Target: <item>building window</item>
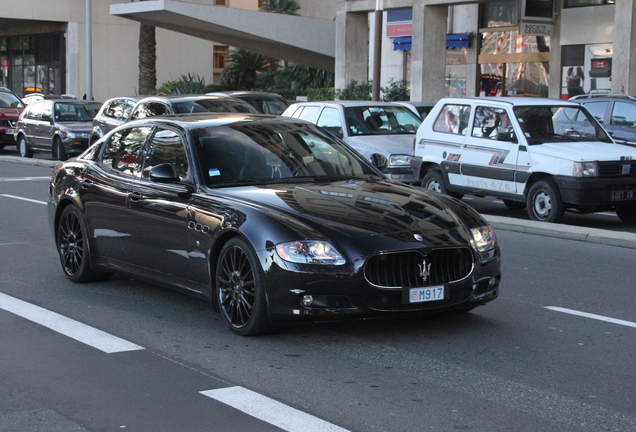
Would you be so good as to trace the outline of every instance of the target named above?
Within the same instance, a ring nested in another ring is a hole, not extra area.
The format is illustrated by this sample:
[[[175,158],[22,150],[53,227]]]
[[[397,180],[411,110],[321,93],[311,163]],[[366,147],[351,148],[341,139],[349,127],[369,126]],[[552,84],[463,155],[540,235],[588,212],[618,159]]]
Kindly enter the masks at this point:
[[[214,0],[214,6],[228,6],[226,0]]]
[[[258,9],[261,9],[265,3],[268,3],[268,0],[258,0]]]
[[[214,49],[214,68],[217,69],[224,69],[226,65],[226,58],[228,51],[228,47],[226,46],[215,46]]]
[[[615,4],[615,0],[566,0],[564,6],[567,8],[575,7],[594,6],[611,4]]]

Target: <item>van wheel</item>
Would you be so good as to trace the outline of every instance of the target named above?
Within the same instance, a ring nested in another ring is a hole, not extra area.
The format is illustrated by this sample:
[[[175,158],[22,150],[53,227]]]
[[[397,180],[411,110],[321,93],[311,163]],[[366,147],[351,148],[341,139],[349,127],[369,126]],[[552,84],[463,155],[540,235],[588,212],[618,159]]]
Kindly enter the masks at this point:
[[[462,199],[463,195],[455,192],[449,192],[444,181],[443,176],[441,172],[436,170],[432,170],[427,172],[422,180],[421,186],[423,189],[432,190],[439,193],[446,194],[458,199]]]
[[[618,217],[624,222],[628,224],[636,224],[636,203],[631,205],[624,205],[616,206],[615,210]]]
[[[547,180],[543,180],[537,182],[531,186],[527,198],[527,211],[531,220],[558,223],[562,222],[565,212],[565,205],[562,200],[557,186],[551,181]]]

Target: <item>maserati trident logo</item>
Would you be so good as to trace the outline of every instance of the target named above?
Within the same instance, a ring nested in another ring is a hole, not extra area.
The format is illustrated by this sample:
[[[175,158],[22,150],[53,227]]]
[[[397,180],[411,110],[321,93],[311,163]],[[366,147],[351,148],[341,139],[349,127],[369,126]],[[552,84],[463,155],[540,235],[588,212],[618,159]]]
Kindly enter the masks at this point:
[[[423,281],[425,284],[428,280],[429,275],[430,277],[430,270],[431,264],[427,264],[426,260],[424,258],[422,265],[418,265],[418,266],[420,270],[419,276],[423,278]]]

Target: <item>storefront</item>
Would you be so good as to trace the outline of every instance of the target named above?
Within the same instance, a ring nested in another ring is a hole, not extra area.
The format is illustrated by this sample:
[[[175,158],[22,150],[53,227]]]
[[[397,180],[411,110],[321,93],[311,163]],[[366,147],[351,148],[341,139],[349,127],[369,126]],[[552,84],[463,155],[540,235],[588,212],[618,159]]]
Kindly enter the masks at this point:
[[[65,94],[65,41],[63,32],[23,35],[0,36],[0,86],[9,88],[20,96],[30,93],[57,94]]]

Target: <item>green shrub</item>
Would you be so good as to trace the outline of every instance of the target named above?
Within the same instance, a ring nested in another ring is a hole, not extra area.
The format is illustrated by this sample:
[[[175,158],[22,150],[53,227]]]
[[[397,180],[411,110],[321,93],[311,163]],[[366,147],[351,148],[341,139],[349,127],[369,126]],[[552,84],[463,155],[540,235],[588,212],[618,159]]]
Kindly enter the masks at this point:
[[[307,95],[308,101],[327,101],[335,99],[335,88],[331,87],[329,88],[324,88],[310,89],[307,91]]]
[[[410,101],[410,89],[406,80],[395,81],[391,78],[388,86],[381,89],[383,93],[383,101]]]
[[[360,82],[359,84],[357,80],[353,80],[342,89],[337,89],[335,92],[335,99],[340,100],[365,100],[363,101],[371,100],[372,86],[371,82]]]

